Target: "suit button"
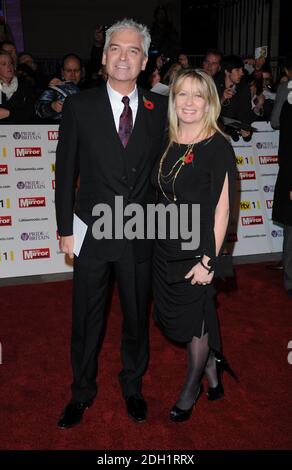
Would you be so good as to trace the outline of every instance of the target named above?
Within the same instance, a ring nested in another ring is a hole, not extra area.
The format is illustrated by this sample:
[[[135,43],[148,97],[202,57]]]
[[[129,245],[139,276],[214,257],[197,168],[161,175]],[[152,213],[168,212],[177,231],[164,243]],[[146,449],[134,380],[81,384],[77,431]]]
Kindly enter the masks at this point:
[[[127,179],[127,178],[124,174],[122,177],[123,182],[124,181],[128,180]]]
[[[130,186],[130,190],[133,190],[133,186]]]
[[[136,168],[132,168],[132,172],[136,173],[134,172],[136,172]]]

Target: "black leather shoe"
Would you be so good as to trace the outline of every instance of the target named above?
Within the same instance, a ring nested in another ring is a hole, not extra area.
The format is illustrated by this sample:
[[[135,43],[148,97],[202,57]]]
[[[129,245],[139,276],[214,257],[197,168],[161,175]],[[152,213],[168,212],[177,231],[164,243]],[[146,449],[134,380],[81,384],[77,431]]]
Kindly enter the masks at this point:
[[[128,416],[134,420],[135,421],[140,423],[145,421],[147,416],[147,404],[143,397],[141,396],[132,395],[130,396],[125,398],[126,405]]]
[[[81,422],[84,411],[88,408],[93,404],[93,399],[83,402],[69,402],[64,409],[58,422],[58,427],[65,429],[75,426]]]
[[[201,383],[193,404],[191,408],[186,410],[181,409],[175,405],[173,407],[170,412],[170,420],[174,422],[181,422],[185,421],[189,419],[192,413],[195,403],[197,402],[203,391],[203,387]]]

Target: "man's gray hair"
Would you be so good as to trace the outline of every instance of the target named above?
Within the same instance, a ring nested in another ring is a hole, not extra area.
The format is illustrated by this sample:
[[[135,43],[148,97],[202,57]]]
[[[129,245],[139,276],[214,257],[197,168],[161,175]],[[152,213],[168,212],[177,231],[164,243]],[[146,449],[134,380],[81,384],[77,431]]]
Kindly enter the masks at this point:
[[[128,29],[132,30],[141,34],[142,44],[143,51],[145,56],[148,56],[148,52],[151,42],[151,38],[148,27],[142,24],[138,23],[132,19],[124,18],[124,19],[113,24],[106,32],[106,37],[104,47],[104,51],[105,53],[109,45],[112,34],[116,32]]]

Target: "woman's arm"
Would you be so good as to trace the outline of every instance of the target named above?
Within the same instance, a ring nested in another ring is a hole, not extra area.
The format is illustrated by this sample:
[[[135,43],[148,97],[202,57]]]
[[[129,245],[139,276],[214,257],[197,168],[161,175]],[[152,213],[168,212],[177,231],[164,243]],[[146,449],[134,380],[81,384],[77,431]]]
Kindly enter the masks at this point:
[[[204,236],[201,247],[203,255],[202,261],[203,265],[199,263],[187,274],[186,278],[191,278],[193,275],[192,284],[198,283],[201,284],[210,283],[214,275],[213,271],[209,274],[208,270],[212,267],[212,262],[216,262],[216,257],[220,254],[225,238],[228,227],[232,203],[235,196],[236,174],[236,166],[234,152],[229,143],[223,142],[222,147],[218,148],[218,152],[213,159],[210,173],[211,177],[210,192],[210,200],[213,208],[212,215],[210,215],[209,226],[205,229]]]
[[[215,222],[214,227],[216,250],[216,256],[218,256],[225,238],[229,220],[229,215],[230,211],[229,204],[229,189],[228,174],[226,174],[221,194],[217,205],[215,211]]]
[[[229,197],[228,176],[227,172],[225,178],[220,197],[215,210],[214,230],[216,251],[216,256],[218,256],[224,241],[228,225],[229,219],[230,208],[229,207]],[[203,284],[207,283],[208,285],[212,280],[215,272],[208,273],[207,269],[203,267],[205,266],[208,267],[208,263],[211,258],[206,255],[204,255],[202,259],[204,266],[203,266],[199,263],[187,274],[186,278],[190,278],[193,274],[192,284],[197,284],[195,283]]]

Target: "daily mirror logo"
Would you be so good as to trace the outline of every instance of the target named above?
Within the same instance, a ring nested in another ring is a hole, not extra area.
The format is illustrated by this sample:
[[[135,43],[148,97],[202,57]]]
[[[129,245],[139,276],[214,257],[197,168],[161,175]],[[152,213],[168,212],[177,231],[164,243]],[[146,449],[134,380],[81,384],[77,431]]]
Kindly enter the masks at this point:
[[[39,248],[35,249],[23,250],[23,260],[30,260],[39,259],[50,258],[50,249],[48,248]]]
[[[49,130],[48,133],[48,140],[58,140],[59,136],[59,131],[57,130]]]
[[[0,165],[0,175],[7,175],[8,173],[8,165]]]
[[[15,157],[19,157],[23,158],[30,157],[40,157],[42,156],[41,147],[16,147],[15,150]]]
[[[247,217],[241,217],[242,224],[243,226],[247,226],[263,224],[263,217],[261,216],[251,216]]]
[[[11,226],[12,224],[12,217],[10,216],[0,216],[0,227],[7,226]]]
[[[19,198],[19,208],[23,208],[40,207],[45,207],[46,205],[46,201],[45,197],[32,197],[30,198]]]
[[[278,162],[278,156],[276,155],[272,156],[259,156],[259,159],[260,165],[277,164]]]

